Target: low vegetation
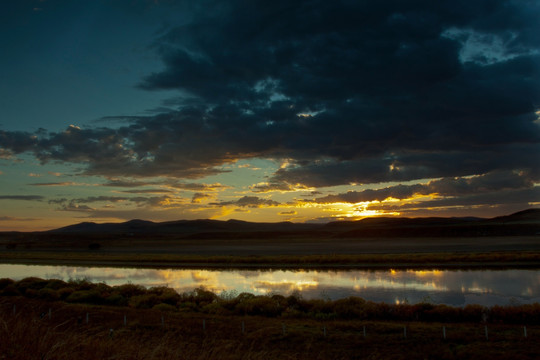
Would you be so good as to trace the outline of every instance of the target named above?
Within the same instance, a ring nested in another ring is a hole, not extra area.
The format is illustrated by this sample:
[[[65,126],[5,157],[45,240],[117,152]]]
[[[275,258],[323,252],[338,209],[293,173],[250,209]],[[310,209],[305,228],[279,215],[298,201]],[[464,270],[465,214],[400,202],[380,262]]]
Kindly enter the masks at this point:
[[[22,280],[0,279],[0,359],[7,359],[150,359],[480,359],[536,359],[540,354],[540,304],[485,307],[474,305],[458,308],[427,303],[395,305],[371,302],[352,297],[338,300],[306,300],[297,294],[258,296],[247,293],[214,293],[201,288],[181,294],[167,287],[146,288],[133,284],[114,286],[82,280],[67,281],[27,278]]]
[[[49,264],[82,265],[87,264],[94,266],[120,265],[140,267],[146,266],[155,268],[161,266],[169,267],[184,266],[224,267],[246,267],[301,268],[340,268],[344,267],[357,268],[368,268],[431,267],[436,266],[441,268],[492,267],[538,267],[540,263],[540,252],[536,251],[474,252],[416,253],[384,254],[332,254],[310,255],[224,256],[215,255],[211,256],[153,253],[136,254],[132,253],[111,253],[95,251],[81,252],[14,251],[5,251],[0,256],[2,263]]]
[[[485,307],[478,305],[468,305],[462,308],[424,302],[417,304],[396,304],[376,303],[356,297],[335,300],[311,299],[303,299],[298,293],[287,296],[277,295],[256,295],[249,293],[224,292],[218,295],[203,288],[197,288],[190,292],[180,294],[168,287],[154,287],[148,288],[133,284],[110,286],[103,283],[92,283],[85,280],[74,280],[66,282],[59,280],[47,280],[31,277],[16,281],[9,279],[0,279],[0,296],[19,296],[46,301],[60,301],[68,303],[122,307],[137,309],[153,309],[169,312],[188,312],[212,315],[229,316],[261,316],[275,318],[300,318],[320,320],[335,320],[344,319],[432,322],[456,323],[463,322],[475,322],[540,325],[540,303],[518,305]]]

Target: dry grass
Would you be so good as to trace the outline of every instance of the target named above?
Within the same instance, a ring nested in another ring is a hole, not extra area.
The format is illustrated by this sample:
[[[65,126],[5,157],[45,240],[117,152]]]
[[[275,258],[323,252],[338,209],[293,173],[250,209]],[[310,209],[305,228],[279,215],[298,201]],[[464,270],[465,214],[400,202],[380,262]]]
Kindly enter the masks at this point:
[[[528,327],[528,338],[523,337],[523,327],[504,325],[489,325],[489,340],[485,339],[483,324],[447,324],[447,339],[442,339],[442,324],[371,321],[318,321],[307,319],[288,319],[245,316],[213,316],[197,313],[163,313],[153,310],[146,310],[52,303],[18,297],[0,298],[0,359],[245,359],[505,359],[534,359],[540,357],[540,326]],[[362,334],[365,326],[367,331],[367,338]],[[405,339],[403,327],[408,329]],[[51,307],[51,319],[47,314]],[[128,323],[124,326],[124,314]],[[85,322],[89,313],[89,323]],[[110,328],[114,329],[111,337]]]
[[[4,252],[0,256],[0,261],[6,263],[26,263],[59,264],[105,266],[168,267],[196,266],[209,267],[257,267],[290,268],[344,267],[365,268],[434,267],[538,267],[540,263],[540,251],[521,251],[466,253],[460,252],[438,253],[378,254],[362,254],[290,255],[246,256],[209,256],[155,253],[136,254],[132,253],[80,252],[16,251]]]

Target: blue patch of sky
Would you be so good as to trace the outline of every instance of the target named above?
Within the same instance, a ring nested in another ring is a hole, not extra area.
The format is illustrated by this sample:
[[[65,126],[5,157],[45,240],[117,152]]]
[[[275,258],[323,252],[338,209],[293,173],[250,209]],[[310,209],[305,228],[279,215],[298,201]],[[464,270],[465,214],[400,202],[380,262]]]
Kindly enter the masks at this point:
[[[42,10],[36,12],[31,6],[14,6],[6,11],[12,16],[1,16],[0,45],[5,50],[0,58],[0,70],[2,77],[0,96],[3,100],[3,114],[0,125],[3,130],[33,131],[40,127],[52,131],[62,130],[70,124],[83,125],[105,116],[143,114],[147,109],[159,107],[164,99],[171,97],[171,91],[149,92],[135,88],[142,77],[161,68],[161,62],[150,47],[158,32],[169,20],[166,9],[157,7],[138,12],[126,11],[120,7],[109,6],[104,1],[81,2],[61,1],[61,6],[53,6],[44,1]]]

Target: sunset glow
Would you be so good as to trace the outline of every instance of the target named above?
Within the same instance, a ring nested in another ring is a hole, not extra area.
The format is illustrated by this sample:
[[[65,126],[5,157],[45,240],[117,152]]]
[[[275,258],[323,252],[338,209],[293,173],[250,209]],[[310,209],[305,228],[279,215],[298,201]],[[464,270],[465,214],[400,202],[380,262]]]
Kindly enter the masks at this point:
[[[452,1],[384,4],[379,2],[271,2],[206,1],[200,2],[135,0],[76,2],[65,0],[7,1],[0,24],[3,55],[0,59],[2,112],[0,126],[0,231],[50,229],[81,222],[121,222],[137,218],[159,222],[186,219],[235,219],[257,222],[323,222],[382,217],[494,217],[540,206],[540,85],[539,8],[538,2],[497,1],[488,6],[480,1],[464,8]]]

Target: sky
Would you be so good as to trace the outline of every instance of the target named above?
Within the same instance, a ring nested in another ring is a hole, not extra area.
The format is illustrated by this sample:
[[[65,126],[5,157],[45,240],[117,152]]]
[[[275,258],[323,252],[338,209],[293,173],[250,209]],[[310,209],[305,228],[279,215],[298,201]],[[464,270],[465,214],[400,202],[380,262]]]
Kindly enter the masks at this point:
[[[540,1],[517,0],[305,1],[44,0],[5,0],[0,15],[0,230],[45,230],[85,221],[116,222],[137,219],[160,221],[207,218],[221,220],[317,222],[361,219],[368,216],[466,216],[493,217],[540,206]]]

